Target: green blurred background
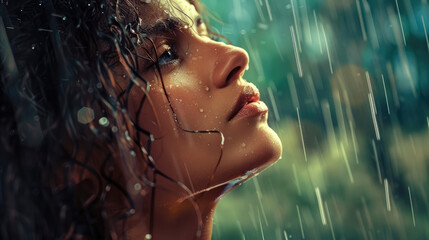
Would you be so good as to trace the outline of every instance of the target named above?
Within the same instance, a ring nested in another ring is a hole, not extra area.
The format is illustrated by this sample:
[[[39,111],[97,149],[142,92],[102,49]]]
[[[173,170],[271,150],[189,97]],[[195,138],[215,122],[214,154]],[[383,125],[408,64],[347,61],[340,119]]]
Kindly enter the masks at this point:
[[[429,68],[429,46],[427,36],[429,29],[429,8],[427,0],[264,0],[203,0],[210,13],[224,24],[211,19],[210,23],[233,43],[246,49],[250,56],[250,70],[243,76],[260,88],[262,98],[270,107],[270,124],[280,135],[284,150],[282,159],[266,171],[245,183],[223,198],[216,210],[212,240],[243,239],[369,239],[429,239]]]

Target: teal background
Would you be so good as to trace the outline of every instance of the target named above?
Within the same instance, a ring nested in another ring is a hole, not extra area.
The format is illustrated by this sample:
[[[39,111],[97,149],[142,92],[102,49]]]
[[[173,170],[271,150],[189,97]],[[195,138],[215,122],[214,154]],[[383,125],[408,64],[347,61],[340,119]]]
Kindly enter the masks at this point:
[[[257,177],[250,180],[223,198],[216,209],[212,239],[275,239],[429,239],[429,194],[428,190],[429,152],[429,46],[427,36],[429,28],[429,7],[426,0],[376,0],[228,0],[222,1],[204,0],[211,16],[210,24],[233,43],[246,49],[250,56],[250,68],[243,77],[260,87],[262,98],[270,107],[270,125],[279,133],[284,149],[282,159]]]

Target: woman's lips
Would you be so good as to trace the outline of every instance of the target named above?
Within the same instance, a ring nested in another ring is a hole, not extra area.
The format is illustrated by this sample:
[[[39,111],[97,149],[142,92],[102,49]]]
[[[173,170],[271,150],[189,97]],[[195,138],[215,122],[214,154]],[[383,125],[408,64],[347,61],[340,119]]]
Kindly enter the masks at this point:
[[[230,116],[228,117],[228,121],[237,118],[249,117],[261,114],[267,112],[268,110],[267,106],[263,102],[259,100],[259,92],[254,84],[248,83],[242,88],[239,96],[236,101],[235,105],[232,109]]]
[[[257,102],[252,102],[244,105],[239,111],[233,118],[237,119],[255,116],[268,112],[268,108],[264,102],[260,101],[255,101]]]

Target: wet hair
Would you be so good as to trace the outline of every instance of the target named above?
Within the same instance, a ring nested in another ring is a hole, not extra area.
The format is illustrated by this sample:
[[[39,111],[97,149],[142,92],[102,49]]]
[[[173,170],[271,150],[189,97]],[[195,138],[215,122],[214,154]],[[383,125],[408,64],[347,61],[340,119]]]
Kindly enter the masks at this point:
[[[162,81],[155,48],[151,39],[145,34],[136,8],[152,1],[132,0],[120,1],[98,0],[15,0],[2,2],[0,8],[0,73],[0,239],[72,239],[76,237],[95,239],[111,239],[116,235],[123,240],[127,238],[125,230],[127,218],[135,213],[134,203],[125,185],[121,180],[121,176],[131,176],[134,181],[152,190],[151,205],[155,196],[156,176],[164,177],[186,188],[183,184],[172,179],[158,170],[151,155],[151,143],[155,140],[153,135],[139,124],[140,110],[132,117],[128,111],[128,95],[133,88],[138,88],[143,92],[138,109],[146,102],[150,85],[139,73],[139,60],[152,61]],[[127,80],[127,88],[121,89],[111,70],[114,65],[120,65],[125,71],[123,78]],[[107,206],[110,192],[125,202],[124,206]],[[136,173],[136,156],[144,160],[143,172]],[[216,131],[181,130],[194,133],[210,133]],[[191,0],[192,4],[199,8],[198,1]],[[153,204],[149,215],[153,218]],[[146,54],[140,55],[139,47]],[[178,123],[173,109],[170,104],[173,115]],[[119,224],[123,229],[114,229]],[[150,222],[150,231],[154,228]]]

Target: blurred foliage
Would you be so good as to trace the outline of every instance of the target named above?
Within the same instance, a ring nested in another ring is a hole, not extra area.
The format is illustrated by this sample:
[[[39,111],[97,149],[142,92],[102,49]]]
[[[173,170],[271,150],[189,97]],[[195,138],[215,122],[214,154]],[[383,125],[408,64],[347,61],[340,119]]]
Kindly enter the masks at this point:
[[[204,0],[209,12],[224,23],[210,21],[217,31],[248,51],[250,56],[250,68],[244,77],[261,88],[262,99],[270,106],[270,125],[276,129],[283,143],[284,150],[282,159],[275,165],[230,193],[220,202],[215,214],[213,239],[408,239],[429,239],[429,117],[429,46],[427,32],[429,28],[429,7],[426,0],[369,1],[365,0],[244,0],[214,1]]]

